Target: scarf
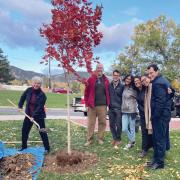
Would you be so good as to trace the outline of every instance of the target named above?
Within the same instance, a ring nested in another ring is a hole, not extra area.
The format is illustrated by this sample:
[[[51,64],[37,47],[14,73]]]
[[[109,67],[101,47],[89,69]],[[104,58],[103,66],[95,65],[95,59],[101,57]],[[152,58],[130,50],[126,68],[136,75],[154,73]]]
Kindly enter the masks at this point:
[[[152,134],[152,130],[151,115],[151,96],[152,88],[152,84],[149,84],[149,85],[146,90],[145,92],[144,107],[145,116],[146,128],[148,130],[148,134]]]

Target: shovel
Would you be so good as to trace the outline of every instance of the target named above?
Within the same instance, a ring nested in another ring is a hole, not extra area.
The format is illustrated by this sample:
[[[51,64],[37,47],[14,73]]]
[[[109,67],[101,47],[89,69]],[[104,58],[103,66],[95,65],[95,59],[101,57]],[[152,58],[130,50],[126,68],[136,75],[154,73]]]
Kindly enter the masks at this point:
[[[23,111],[20,111],[21,113],[27,117],[30,121],[36,125],[40,133],[41,132],[47,133],[48,131],[48,129],[44,128],[40,128],[40,125],[32,118]],[[7,100],[10,104],[16,108],[18,107],[9,99],[7,99]]]

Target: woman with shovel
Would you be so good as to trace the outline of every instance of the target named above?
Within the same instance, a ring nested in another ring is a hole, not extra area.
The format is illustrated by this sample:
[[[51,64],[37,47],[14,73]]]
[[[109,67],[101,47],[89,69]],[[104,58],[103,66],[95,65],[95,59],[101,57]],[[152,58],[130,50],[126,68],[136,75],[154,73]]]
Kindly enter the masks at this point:
[[[44,148],[45,148],[45,152],[46,154],[49,153],[50,149],[49,142],[47,134],[47,132],[41,130],[41,129],[45,129],[45,123],[44,119],[46,116],[45,112],[44,107],[46,101],[46,97],[45,93],[41,90],[42,79],[41,78],[36,76],[32,78],[32,87],[27,88],[22,95],[19,101],[18,107],[20,112],[21,110],[22,112],[23,105],[26,100],[25,117],[22,129],[22,146],[20,150],[21,151],[27,148],[27,142],[30,130],[31,130],[33,123],[37,125],[39,130],[39,133],[43,142]]]

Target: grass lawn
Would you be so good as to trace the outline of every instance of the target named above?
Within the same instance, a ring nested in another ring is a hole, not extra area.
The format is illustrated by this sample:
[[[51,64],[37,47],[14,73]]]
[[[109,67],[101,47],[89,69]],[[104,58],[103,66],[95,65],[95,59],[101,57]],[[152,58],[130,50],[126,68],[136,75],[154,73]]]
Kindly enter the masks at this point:
[[[65,108],[67,103],[65,102],[67,101],[66,98],[66,94],[49,93],[46,93],[47,97],[46,107],[51,108]],[[7,97],[8,98],[17,104],[22,93],[21,91],[4,90],[0,90],[0,106],[10,106],[9,102],[7,101]],[[80,95],[72,94],[70,96],[70,104],[71,102],[73,97],[75,96],[79,96]]]
[[[39,176],[38,180],[58,180],[62,179],[77,180],[91,179],[92,180],[96,179],[101,180],[107,180],[111,179],[116,180],[124,179],[128,180],[134,180],[139,178],[133,178],[134,176],[138,177],[142,177],[142,173],[146,175],[141,178],[142,179],[160,180],[159,179],[165,180],[176,179],[180,179],[180,131],[171,131],[171,143],[172,147],[170,151],[166,156],[166,167],[162,170],[158,170],[154,171],[145,169],[144,168],[142,172],[142,167],[138,167],[144,164],[149,160],[152,155],[152,149],[148,154],[147,158],[143,159],[138,158],[138,154],[140,150],[141,138],[140,133],[137,134],[136,146],[132,149],[128,151],[123,150],[124,145],[127,141],[127,139],[123,137],[123,143],[119,150],[114,150],[110,144],[111,140],[111,134],[107,131],[105,138],[105,143],[100,146],[96,142],[90,147],[84,147],[83,145],[85,141],[86,130],[82,127],[72,125],[72,148],[83,151],[88,151],[92,153],[96,153],[100,158],[100,162],[96,166],[92,167],[84,172],[80,173],[66,174],[62,174],[42,172]],[[52,151],[51,152],[52,154],[58,150],[63,148],[67,146],[66,139],[66,131],[67,127],[65,122],[62,120],[47,120],[46,126],[53,129],[53,132],[49,133],[49,137]],[[21,128],[22,122],[18,121],[7,121],[5,122],[0,122],[0,139],[4,141],[13,141],[20,140]],[[39,136],[36,129],[34,127],[31,132],[29,140],[39,140]],[[19,145],[15,145],[16,147]],[[141,169],[141,171],[138,170]]]

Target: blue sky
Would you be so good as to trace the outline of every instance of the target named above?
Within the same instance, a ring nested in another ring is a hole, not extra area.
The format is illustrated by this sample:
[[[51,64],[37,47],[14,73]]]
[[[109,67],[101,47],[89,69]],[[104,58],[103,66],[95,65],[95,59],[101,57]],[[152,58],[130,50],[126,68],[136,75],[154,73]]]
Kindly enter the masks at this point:
[[[10,64],[26,70],[30,70],[38,72],[42,72],[46,67],[40,64],[41,59],[44,54],[45,42],[40,36],[38,29],[43,25],[41,24],[50,22],[50,12],[51,6],[49,0],[0,0],[0,47],[4,51],[4,55],[7,55]],[[103,32],[104,36],[100,46],[95,49],[94,54],[100,57],[102,62],[105,66],[105,70],[108,70],[113,61],[124,47],[130,43],[130,37],[132,36],[134,27],[138,24],[145,22],[150,19],[154,19],[160,15],[165,15],[170,18],[172,18],[178,25],[180,20],[180,0],[148,0],[150,1],[142,0],[92,0],[93,4],[103,4],[103,11],[102,22],[99,29]],[[56,62],[54,62],[51,68],[57,68]]]

